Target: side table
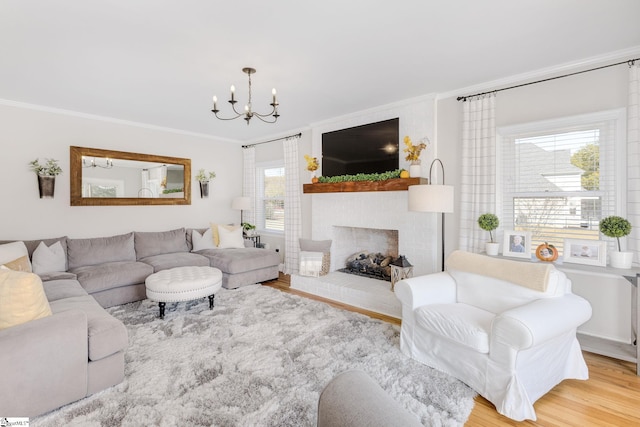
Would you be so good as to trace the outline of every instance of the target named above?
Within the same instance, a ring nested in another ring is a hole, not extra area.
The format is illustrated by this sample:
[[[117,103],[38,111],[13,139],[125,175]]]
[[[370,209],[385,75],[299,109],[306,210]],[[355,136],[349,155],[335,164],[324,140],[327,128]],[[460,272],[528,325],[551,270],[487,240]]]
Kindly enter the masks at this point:
[[[261,236],[256,234],[257,235],[248,236],[244,236],[244,238],[252,241],[254,247],[259,247],[261,242],[260,239]]]

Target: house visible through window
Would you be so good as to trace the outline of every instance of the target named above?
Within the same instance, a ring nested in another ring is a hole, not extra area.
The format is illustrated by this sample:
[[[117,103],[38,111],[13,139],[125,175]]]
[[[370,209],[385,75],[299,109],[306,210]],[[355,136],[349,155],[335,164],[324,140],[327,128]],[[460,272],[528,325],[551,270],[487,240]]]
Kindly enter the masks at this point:
[[[258,166],[256,175],[257,179],[257,211],[256,219],[258,227],[261,231],[284,232],[284,222],[285,208],[284,204],[285,192],[285,168],[280,164],[264,164]]]
[[[623,136],[620,126],[624,123],[619,111],[614,111],[499,129],[499,191],[502,225],[507,229],[532,231],[532,251],[541,243],[547,242],[557,247],[562,254],[564,238],[599,240],[598,224],[601,218],[618,213],[622,204],[616,191],[620,168],[616,167],[616,153],[621,145],[616,141]]]

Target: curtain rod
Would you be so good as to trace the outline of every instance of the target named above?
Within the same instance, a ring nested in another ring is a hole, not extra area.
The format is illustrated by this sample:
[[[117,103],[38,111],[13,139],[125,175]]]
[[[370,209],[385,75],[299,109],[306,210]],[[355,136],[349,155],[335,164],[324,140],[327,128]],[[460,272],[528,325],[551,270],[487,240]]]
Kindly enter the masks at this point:
[[[301,132],[299,133],[290,135],[283,137],[277,138],[270,140],[252,144],[242,145],[242,148],[246,148],[254,146],[263,144],[277,141],[293,137],[301,137]]]
[[[466,101],[467,99],[492,93],[496,93],[502,91],[517,88],[534,84],[541,83],[553,80],[567,77],[584,73],[620,65],[624,64],[628,64],[630,66],[634,65],[636,61],[640,60],[640,58],[633,59],[616,63],[602,66],[585,70],[554,77],[544,79],[527,83],[521,84],[499,89],[484,92],[471,95],[457,97],[457,101]]]

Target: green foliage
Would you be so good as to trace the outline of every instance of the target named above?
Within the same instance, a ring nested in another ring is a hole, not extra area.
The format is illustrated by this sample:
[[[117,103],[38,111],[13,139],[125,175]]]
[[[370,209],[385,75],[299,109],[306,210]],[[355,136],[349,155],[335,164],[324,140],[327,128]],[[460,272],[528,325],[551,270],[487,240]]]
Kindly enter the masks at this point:
[[[256,226],[246,222],[242,222],[244,223],[241,223],[242,228],[246,231],[256,229]]]
[[[214,172],[208,172],[208,176],[204,169],[199,169],[198,173],[196,174],[195,179],[200,182],[208,182],[216,177],[216,173]]]
[[[601,233],[608,237],[616,237],[618,245],[618,250],[621,251],[620,241],[619,238],[626,236],[631,233],[632,226],[629,221],[621,217],[617,216],[609,216],[601,220],[599,224],[599,228]]]
[[[63,172],[56,160],[47,157],[45,165],[40,165],[38,158],[29,163],[30,169],[37,174],[43,176],[57,176]]]
[[[175,189],[167,189],[163,190],[163,194],[164,194],[176,193],[181,192],[185,190],[182,188],[177,188]]]
[[[381,173],[376,173],[366,174],[362,173],[354,175],[344,175],[329,177],[320,176],[318,179],[318,182],[323,183],[337,183],[348,182],[371,181],[383,181],[385,180],[399,178],[401,170],[400,169]]]
[[[571,164],[585,171],[581,177],[581,185],[585,190],[589,190],[591,191],[599,189],[599,177],[600,173],[599,168],[599,157],[600,153],[598,144],[590,144],[575,152],[571,157]]]
[[[479,216],[478,220],[478,224],[480,228],[486,231],[489,231],[490,235],[490,239],[493,244],[494,241],[492,231],[498,228],[499,224],[499,218],[494,214],[486,213]]]

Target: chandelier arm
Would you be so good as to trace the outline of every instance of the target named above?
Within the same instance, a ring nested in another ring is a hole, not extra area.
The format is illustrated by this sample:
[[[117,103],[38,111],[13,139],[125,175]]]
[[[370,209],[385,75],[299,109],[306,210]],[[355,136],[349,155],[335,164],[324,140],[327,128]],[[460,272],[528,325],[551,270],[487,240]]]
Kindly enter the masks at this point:
[[[275,123],[277,120],[277,116],[267,115],[262,116],[258,114],[254,113],[253,112],[253,117],[257,117],[260,120],[266,123]],[[274,117],[274,119],[270,121],[262,117]]]
[[[237,114],[236,116],[228,118],[220,117],[217,112],[214,111],[214,110],[210,110],[214,113],[215,117],[221,120],[234,120],[243,115],[245,114]]]

